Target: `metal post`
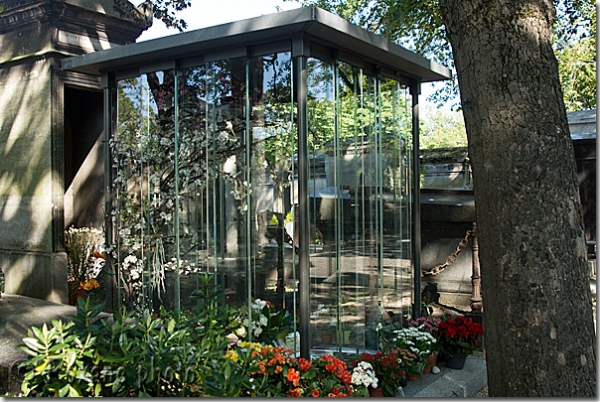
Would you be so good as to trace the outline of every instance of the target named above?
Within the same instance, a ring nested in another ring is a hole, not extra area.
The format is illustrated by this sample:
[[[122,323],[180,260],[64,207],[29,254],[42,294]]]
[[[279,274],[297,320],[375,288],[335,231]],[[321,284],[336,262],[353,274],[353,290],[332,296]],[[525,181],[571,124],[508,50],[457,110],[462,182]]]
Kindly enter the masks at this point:
[[[308,139],[307,81],[307,59],[309,54],[308,43],[304,38],[295,38],[293,42],[292,51],[294,75],[294,87],[296,95],[298,138],[298,218],[299,230],[298,234],[299,240],[299,283],[298,287],[299,295],[299,310],[300,356],[310,360],[310,273],[309,250],[309,202],[308,198],[309,190]]]
[[[112,206],[112,170],[110,141],[113,131],[113,125],[112,112],[115,81],[113,74],[106,73],[101,76],[101,82],[104,92],[104,108],[103,112],[104,126],[104,142],[103,146],[104,154],[104,203],[105,249],[108,250],[108,248],[113,242],[113,229],[111,216]],[[115,309],[113,288],[117,287],[116,276],[113,270],[113,260],[110,252],[106,251],[103,273],[106,274],[105,279],[105,293],[106,311],[111,312]]]
[[[483,308],[481,294],[481,284],[480,269],[478,253],[478,240],[476,230],[476,222],[473,222],[471,234],[472,246],[472,295],[470,301],[471,312],[474,313],[479,314],[483,313]]]
[[[179,316],[181,305],[180,278],[180,252],[179,213],[180,205],[179,201],[180,197],[179,194],[180,190],[179,185],[179,79],[178,81],[179,75],[177,70],[173,70],[174,92],[174,96],[173,100],[174,104],[174,161],[175,195],[174,227],[175,241],[175,254],[176,262],[174,280],[174,289],[175,313]]]
[[[413,103],[412,126],[412,139],[413,147],[412,151],[413,157],[413,174],[412,231],[412,255],[414,290],[413,319],[421,316],[421,280],[420,257],[421,250],[420,197],[420,163],[419,140],[419,104],[418,97],[420,93],[420,83],[412,80],[410,88]]]

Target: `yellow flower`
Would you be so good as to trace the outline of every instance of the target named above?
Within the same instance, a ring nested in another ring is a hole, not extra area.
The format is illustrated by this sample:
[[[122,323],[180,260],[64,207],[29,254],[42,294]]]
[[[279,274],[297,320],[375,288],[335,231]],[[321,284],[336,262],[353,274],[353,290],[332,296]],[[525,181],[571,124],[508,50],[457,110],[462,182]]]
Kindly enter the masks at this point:
[[[98,287],[99,285],[99,283],[94,279],[86,279],[86,281],[82,283],[80,283],[79,288],[82,289],[89,291]]]
[[[237,362],[239,361],[239,357],[236,351],[232,349],[229,349],[224,356],[226,358],[235,362]]]
[[[254,342],[249,342],[245,341],[240,343],[240,347],[245,348],[250,350],[254,350],[259,352],[261,351],[263,347],[260,343]]]

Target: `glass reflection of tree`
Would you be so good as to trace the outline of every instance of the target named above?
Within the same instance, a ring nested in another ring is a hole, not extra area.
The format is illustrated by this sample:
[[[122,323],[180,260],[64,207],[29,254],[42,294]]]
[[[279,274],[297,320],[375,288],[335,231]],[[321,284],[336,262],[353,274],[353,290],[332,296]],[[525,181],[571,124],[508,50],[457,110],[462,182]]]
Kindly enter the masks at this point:
[[[240,202],[239,208],[244,209],[244,184],[238,173],[223,171],[222,166],[225,160],[243,150],[240,138],[245,122],[240,116],[240,109],[231,98],[242,91],[242,85],[230,71],[228,62],[211,63],[209,72],[206,67],[183,71],[179,77],[179,120],[175,122],[175,71],[169,71],[146,74],[146,86],[137,78],[120,81],[118,97],[119,114],[116,138],[111,141],[111,152],[116,173],[113,185],[113,217],[118,226],[119,243],[111,248],[120,255],[112,254],[120,264],[119,274],[125,293],[123,302],[130,309],[152,309],[152,292],[164,290],[165,269],[170,269],[175,254],[173,238],[176,194],[183,200],[190,197],[214,178],[224,178],[232,184],[234,197]],[[199,243],[197,238],[190,243]]]
[[[289,189],[291,182],[293,156],[296,152],[295,143],[295,133],[292,117],[291,59],[289,53],[267,55],[251,59],[250,68],[253,74],[251,78],[252,98],[252,124],[260,135],[254,136],[252,145],[254,181],[261,177],[268,176],[273,184],[274,198],[276,202],[275,211],[269,211],[277,217],[275,239],[277,244],[276,285],[276,296],[271,302],[279,309],[285,307],[284,293],[284,246],[286,242],[285,229],[285,216],[290,212],[291,204]],[[257,197],[254,197],[253,211],[257,211]],[[268,229],[259,227],[260,232]]]

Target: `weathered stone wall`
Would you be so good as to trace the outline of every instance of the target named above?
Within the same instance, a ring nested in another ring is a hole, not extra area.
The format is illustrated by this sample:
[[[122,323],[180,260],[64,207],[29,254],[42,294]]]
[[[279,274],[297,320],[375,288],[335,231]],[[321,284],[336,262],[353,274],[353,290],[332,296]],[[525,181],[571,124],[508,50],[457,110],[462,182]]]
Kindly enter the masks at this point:
[[[42,59],[31,63],[16,64],[0,69],[0,147],[2,154],[0,161],[0,210],[2,214],[2,229],[0,233],[0,263],[6,275],[6,292],[37,297],[57,302],[66,300],[66,258],[64,253],[53,253],[52,222],[53,210],[52,147],[51,66],[48,60]]]
[[[52,177],[51,142],[50,67],[46,61],[42,60],[34,63],[14,65],[0,70],[0,146],[3,154],[0,160],[0,206],[2,213],[2,229],[0,233],[0,247],[4,249],[25,250],[47,252],[52,251],[52,245],[50,225],[52,214]]]

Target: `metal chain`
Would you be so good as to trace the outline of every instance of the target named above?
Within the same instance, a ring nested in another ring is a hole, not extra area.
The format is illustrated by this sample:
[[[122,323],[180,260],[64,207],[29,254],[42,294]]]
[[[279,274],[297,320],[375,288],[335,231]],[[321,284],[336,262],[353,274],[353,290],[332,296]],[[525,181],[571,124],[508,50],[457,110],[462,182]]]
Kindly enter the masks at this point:
[[[465,249],[468,243],[468,239],[473,231],[467,229],[465,237],[459,242],[455,251],[452,255],[448,256],[445,262],[435,267],[429,271],[421,271],[421,276],[424,277],[428,275],[437,275],[444,271],[447,267],[453,264],[457,259],[459,253]]]

